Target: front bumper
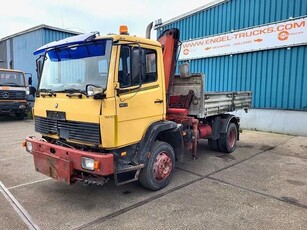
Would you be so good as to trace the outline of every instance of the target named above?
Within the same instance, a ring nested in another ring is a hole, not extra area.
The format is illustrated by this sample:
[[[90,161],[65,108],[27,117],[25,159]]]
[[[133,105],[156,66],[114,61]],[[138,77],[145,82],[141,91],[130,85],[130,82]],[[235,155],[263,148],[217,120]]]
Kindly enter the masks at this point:
[[[36,171],[53,178],[57,180],[65,182],[69,184],[79,178],[76,172],[86,172],[86,173],[98,176],[106,176],[114,174],[114,158],[113,154],[108,153],[90,152],[64,147],[49,143],[43,140],[36,139],[35,137],[27,137],[25,141],[25,147],[29,141],[32,145],[32,152],[34,159],[34,163]],[[81,161],[82,157],[91,158],[98,162],[98,167],[94,170],[87,170],[81,167]]]
[[[8,114],[19,113],[26,112],[28,109],[28,104],[26,102],[10,101],[12,102],[7,101],[9,102],[1,102],[0,105],[0,114]]]

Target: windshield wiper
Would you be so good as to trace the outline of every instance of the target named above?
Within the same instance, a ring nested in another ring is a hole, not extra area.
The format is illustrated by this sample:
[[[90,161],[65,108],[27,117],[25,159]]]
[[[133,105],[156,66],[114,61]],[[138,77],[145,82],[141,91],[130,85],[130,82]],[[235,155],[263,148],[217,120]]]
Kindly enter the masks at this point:
[[[38,95],[41,95],[42,97],[49,96],[50,97],[55,96],[56,98],[56,94],[53,90],[49,89],[39,89],[38,91]]]
[[[87,97],[89,96],[85,93],[86,92],[80,89],[70,88],[68,89],[66,89],[63,91],[69,93],[65,95],[68,97],[77,97],[82,98],[82,95],[85,95]]]

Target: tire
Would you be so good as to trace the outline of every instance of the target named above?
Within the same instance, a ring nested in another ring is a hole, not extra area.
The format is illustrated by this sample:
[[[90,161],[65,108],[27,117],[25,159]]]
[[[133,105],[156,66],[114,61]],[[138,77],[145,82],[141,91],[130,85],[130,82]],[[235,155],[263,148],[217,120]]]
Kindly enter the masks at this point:
[[[19,113],[15,114],[16,119],[20,120],[24,120],[24,119],[26,115],[23,111],[22,113]]]
[[[229,123],[228,128],[227,126],[227,131],[226,133],[222,133],[219,139],[218,140],[218,146],[220,151],[225,153],[229,153],[233,152],[236,148],[236,144],[237,140],[238,131],[237,127],[235,123]]]
[[[210,138],[209,137],[208,142],[209,148],[214,151],[219,151],[218,140],[213,140]]]
[[[151,150],[151,154],[146,165],[141,171],[139,176],[139,180],[143,187],[154,191],[159,190],[165,187],[170,183],[173,173],[175,166],[175,156],[174,151],[171,145],[165,142],[156,141]]]

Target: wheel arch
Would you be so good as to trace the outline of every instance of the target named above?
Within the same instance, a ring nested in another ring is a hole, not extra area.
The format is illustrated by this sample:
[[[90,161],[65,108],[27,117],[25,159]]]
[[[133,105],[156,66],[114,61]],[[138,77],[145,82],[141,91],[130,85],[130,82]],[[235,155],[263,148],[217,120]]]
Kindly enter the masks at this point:
[[[150,150],[154,144],[157,140],[166,142],[171,145],[174,150],[175,155],[175,159],[179,161],[179,162],[183,162],[184,146],[181,131],[178,127],[176,123],[171,121],[156,122],[150,125],[147,130],[144,136],[140,142],[138,146],[138,150],[137,154],[138,162],[142,163],[146,163],[148,159],[148,154]]]
[[[239,133],[240,123],[239,125],[240,119],[234,115],[230,114],[225,114],[222,118],[221,120],[222,124],[220,133],[227,133],[227,129],[230,123],[234,123],[236,126],[238,131],[237,134],[237,140],[239,140]]]
[[[171,145],[174,151],[175,155],[175,159],[181,163],[183,163],[183,158],[184,150],[183,152],[184,147],[183,140],[181,133],[182,132],[178,129],[170,129],[172,130],[167,130],[160,132],[157,136],[156,140],[162,141],[167,143]]]
[[[211,138],[212,140],[216,140],[219,139],[221,133],[226,133],[227,131],[227,129],[230,123],[234,123],[236,125],[237,129],[238,130],[239,130],[240,126],[240,119],[234,115],[230,114],[224,114],[222,115],[218,115],[211,118],[210,118],[212,126],[212,130],[213,129]],[[239,139],[239,133],[238,131],[237,139],[238,141]]]

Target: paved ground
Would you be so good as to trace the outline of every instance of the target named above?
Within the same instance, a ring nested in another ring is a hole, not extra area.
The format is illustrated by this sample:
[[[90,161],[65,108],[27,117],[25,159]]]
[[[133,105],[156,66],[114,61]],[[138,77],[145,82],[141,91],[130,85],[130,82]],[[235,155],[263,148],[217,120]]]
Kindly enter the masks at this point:
[[[185,164],[177,166],[172,183],[166,188],[157,192],[148,191],[136,183],[116,187],[111,181],[103,187],[90,186],[86,187],[79,183],[69,186],[48,178],[38,173],[34,169],[32,156],[26,153],[21,146],[22,140],[28,135],[37,135],[34,131],[34,124],[32,120],[16,121],[9,119],[1,119],[0,124],[0,229],[134,229],[307,229],[307,137],[292,136],[250,131],[243,131],[237,150],[231,156],[209,151],[206,140],[200,143],[198,160],[193,160],[186,156]]]

